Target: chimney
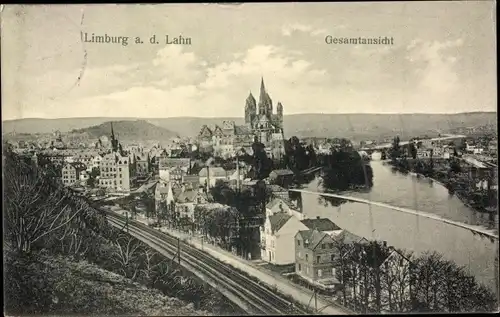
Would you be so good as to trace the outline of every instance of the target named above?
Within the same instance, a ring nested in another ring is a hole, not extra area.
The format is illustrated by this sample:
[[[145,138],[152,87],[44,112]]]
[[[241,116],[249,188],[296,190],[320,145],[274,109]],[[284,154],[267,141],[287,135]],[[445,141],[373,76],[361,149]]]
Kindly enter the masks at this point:
[[[315,218],[319,220],[320,218],[320,216],[318,216]]]
[[[383,241],[383,247],[386,248],[387,248],[387,241]]]

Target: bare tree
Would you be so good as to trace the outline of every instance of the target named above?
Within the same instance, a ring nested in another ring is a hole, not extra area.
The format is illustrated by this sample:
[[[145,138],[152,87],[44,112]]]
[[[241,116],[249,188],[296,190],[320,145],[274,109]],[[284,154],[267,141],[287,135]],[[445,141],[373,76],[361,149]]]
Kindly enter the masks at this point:
[[[70,197],[66,191],[60,188],[56,188],[35,171],[23,171],[7,168],[6,187],[5,194],[6,220],[8,233],[15,249],[19,251],[29,253],[35,243],[48,235],[61,229],[68,224],[79,215],[83,208],[71,209],[68,203]]]
[[[140,248],[140,244],[138,240],[133,237],[129,236],[120,236],[113,244],[116,248],[112,254],[113,261],[117,264],[122,275],[128,278],[135,279],[139,271],[139,266],[136,260],[139,254]]]

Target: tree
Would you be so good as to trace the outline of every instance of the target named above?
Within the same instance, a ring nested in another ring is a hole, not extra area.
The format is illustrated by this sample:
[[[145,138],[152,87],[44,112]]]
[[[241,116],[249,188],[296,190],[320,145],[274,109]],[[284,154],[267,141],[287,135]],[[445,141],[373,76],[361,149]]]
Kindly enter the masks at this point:
[[[345,286],[350,277],[350,273],[348,265],[348,259],[349,253],[353,251],[353,247],[345,242],[345,234],[343,233],[335,238],[334,239],[334,247],[336,251],[337,256],[336,257],[336,267],[337,265],[336,276],[340,283],[340,284],[344,286],[342,289],[343,303],[345,306],[347,303],[347,289]]]
[[[272,165],[272,161],[268,158],[266,153],[264,144],[259,142],[255,142],[252,144],[253,156],[253,168],[255,172],[255,179],[260,180],[268,177],[271,171]]]
[[[139,272],[139,265],[137,259],[139,255],[141,245],[139,241],[133,237],[126,235],[119,236],[113,243],[114,249],[112,256],[112,260],[118,265],[118,269],[122,275],[133,280],[134,280]]]
[[[400,157],[401,155],[400,140],[399,136],[396,136],[393,141],[392,146],[390,150],[390,154],[391,158],[393,161]]]
[[[414,142],[410,142],[409,145],[409,153],[412,158],[415,159],[417,158],[417,149]]]

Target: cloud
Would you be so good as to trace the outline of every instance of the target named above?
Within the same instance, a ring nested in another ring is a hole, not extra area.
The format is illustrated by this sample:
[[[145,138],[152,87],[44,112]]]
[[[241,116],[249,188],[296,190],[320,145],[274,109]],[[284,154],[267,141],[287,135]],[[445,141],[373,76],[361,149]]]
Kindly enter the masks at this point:
[[[155,68],[155,72],[158,72],[165,76],[156,84],[165,85],[176,85],[189,83],[199,79],[203,74],[203,69],[207,62],[201,60],[192,52],[184,52],[181,45],[169,45],[159,51],[153,61],[153,65]]]
[[[257,45],[237,54],[233,54],[231,60],[210,66],[197,55],[177,49],[162,49],[150,65],[142,65],[135,74],[129,74],[129,67],[121,69],[117,68],[108,73],[114,75],[108,80],[136,81],[147,74],[153,78],[160,78],[145,84],[123,87],[112,92],[90,95],[73,102],[73,108],[63,108],[64,100],[52,102],[50,107],[58,109],[57,113],[63,116],[75,116],[75,108],[87,115],[112,116],[152,116],[162,117],[191,115],[196,116],[232,115],[243,116],[243,104],[249,90],[253,89],[257,97],[261,76],[263,76],[276,105],[278,100],[297,101],[295,106],[290,103],[289,110],[299,111],[308,100],[304,93],[310,89],[319,93],[320,88],[315,87],[323,84],[328,75],[326,70],[315,67],[313,63],[305,59],[296,52],[289,54],[285,48],[268,45]],[[107,86],[108,78],[99,82],[102,86]]]
[[[298,23],[293,23],[295,24],[288,24],[283,26],[281,32],[283,36],[291,36],[293,33],[297,32],[308,33],[309,35],[316,36],[323,36],[328,34],[328,33],[326,29],[316,29],[309,25],[306,25]]]
[[[415,65],[415,72],[419,76],[421,87],[430,91],[440,93],[448,93],[460,88],[460,79],[455,69],[455,64],[457,61],[457,57],[449,54],[451,51],[463,45],[463,39],[457,39],[440,42],[438,41],[427,41],[417,40],[413,41],[407,46],[408,54],[406,58]]]

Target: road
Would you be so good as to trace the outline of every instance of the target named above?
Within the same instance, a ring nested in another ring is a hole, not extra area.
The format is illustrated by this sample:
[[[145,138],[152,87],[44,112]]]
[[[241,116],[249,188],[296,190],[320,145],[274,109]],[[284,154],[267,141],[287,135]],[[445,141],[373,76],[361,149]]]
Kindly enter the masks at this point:
[[[187,269],[220,291],[229,299],[250,314],[280,315],[309,314],[306,310],[297,306],[292,306],[292,303],[266,286],[257,282],[241,273],[232,267],[218,260],[186,243],[168,235],[150,228],[143,224],[133,221],[129,221],[128,233],[144,242],[164,255],[170,257],[177,255],[178,246],[180,246],[181,259],[180,264]],[[124,228],[125,222],[124,217],[111,212],[107,212],[109,222],[114,226],[121,229]]]

